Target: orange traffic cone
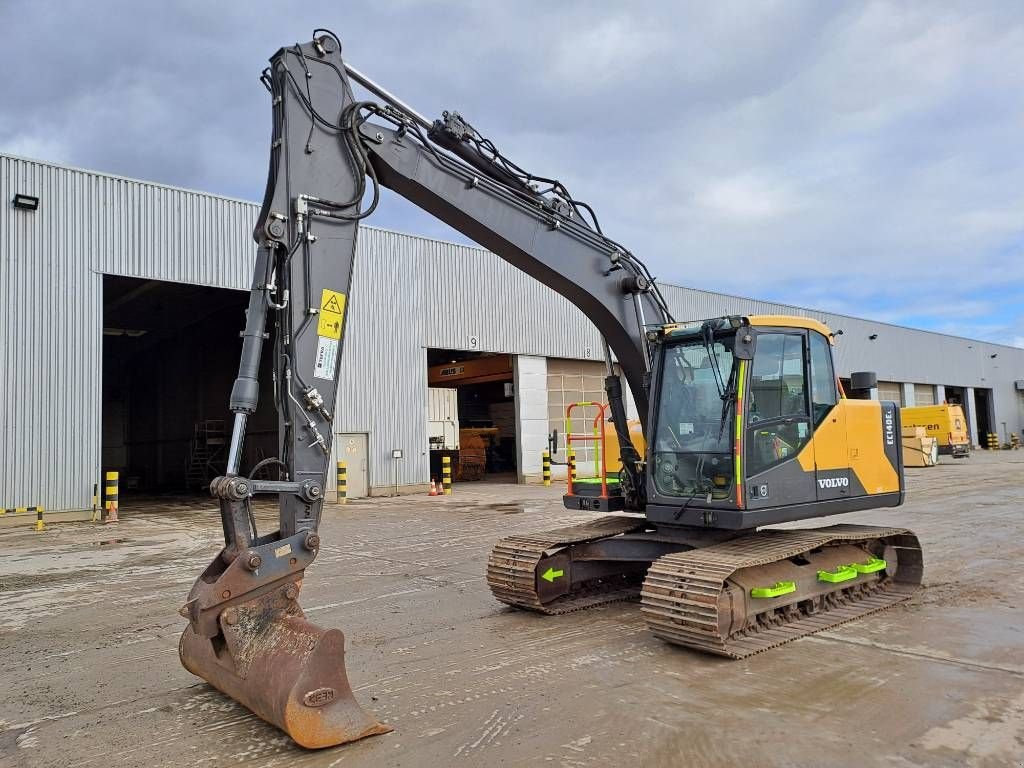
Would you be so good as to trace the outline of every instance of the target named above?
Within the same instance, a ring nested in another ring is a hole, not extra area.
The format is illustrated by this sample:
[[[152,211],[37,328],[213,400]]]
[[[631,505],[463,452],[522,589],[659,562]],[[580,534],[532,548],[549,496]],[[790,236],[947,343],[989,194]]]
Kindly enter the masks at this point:
[[[430,486],[429,496],[439,496],[437,489],[434,479],[431,479]]]

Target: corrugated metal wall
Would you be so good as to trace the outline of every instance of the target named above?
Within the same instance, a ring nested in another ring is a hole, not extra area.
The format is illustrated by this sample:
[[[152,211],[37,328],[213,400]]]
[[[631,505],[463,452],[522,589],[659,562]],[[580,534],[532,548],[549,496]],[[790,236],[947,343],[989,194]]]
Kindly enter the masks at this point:
[[[87,269],[80,254],[88,252],[98,239],[99,222],[89,221],[85,210],[100,211],[78,179],[55,167],[0,158],[0,288],[4,300],[0,324],[0,450],[0,506],[15,507],[41,504],[47,507],[84,506],[96,476],[90,474],[89,487],[83,497],[84,468],[97,466],[99,447],[97,406],[100,396],[100,369],[97,354],[101,307],[100,278]],[[13,209],[10,201],[17,192],[40,196],[42,208],[36,213]],[[79,201],[89,207],[70,214],[70,201]]]
[[[174,188],[0,155],[0,286],[6,311],[0,322],[0,467],[0,506],[43,504],[56,509],[88,506],[99,471],[103,273],[246,290],[254,252],[250,233],[258,205]],[[600,358],[600,340],[594,327],[569,302],[482,249],[364,227],[361,233],[338,403],[338,432],[369,432],[370,484],[385,487],[395,482],[391,449],[402,448],[405,458],[398,464],[400,484],[427,481],[426,394],[426,347],[479,350],[565,358]],[[1013,389],[1013,379],[1024,378],[1024,350],[693,289],[662,287],[679,320],[735,313],[793,313],[813,316],[844,332],[836,351],[840,373],[874,369],[882,380],[993,388],[997,422],[1018,430],[1024,425],[1022,398]],[[14,210],[9,202],[16,191],[41,197],[37,213]]]
[[[435,243],[406,235],[365,228],[360,230],[336,407],[336,432],[368,432],[368,467],[370,488],[427,482],[429,473],[428,441],[426,427],[427,361],[423,337],[422,267]],[[393,449],[402,449],[404,458],[397,461],[391,458]]]

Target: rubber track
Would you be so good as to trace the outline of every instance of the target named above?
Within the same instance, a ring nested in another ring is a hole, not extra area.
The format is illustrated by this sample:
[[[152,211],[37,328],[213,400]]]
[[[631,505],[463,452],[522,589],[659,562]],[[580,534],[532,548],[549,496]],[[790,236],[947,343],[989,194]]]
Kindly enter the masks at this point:
[[[620,585],[595,585],[559,598],[547,604],[541,604],[536,591],[536,569],[539,561],[561,547],[593,541],[643,529],[647,523],[642,519],[622,516],[607,516],[584,524],[502,539],[493,547],[488,560],[487,583],[498,600],[511,606],[550,615],[562,614],[605,603],[634,599],[639,595],[640,585],[623,589]]]
[[[804,636],[842,624],[909,598],[919,585],[922,573],[921,549],[916,536],[906,529],[850,525],[837,525],[825,528],[797,530],[765,530],[712,546],[663,556],[652,564],[642,587],[642,612],[652,633],[670,643],[737,659],[756,654]],[[893,578],[873,582],[876,588],[839,590],[835,596],[827,596],[829,607],[811,614],[795,611],[788,619],[775,614],[768,627],[757,626],[723,637],[720,632],[719,611],[720,599],[729,577],[738,570],[784,560],[830,544],[868,542],[881,540],[898,548],[898,567]]]

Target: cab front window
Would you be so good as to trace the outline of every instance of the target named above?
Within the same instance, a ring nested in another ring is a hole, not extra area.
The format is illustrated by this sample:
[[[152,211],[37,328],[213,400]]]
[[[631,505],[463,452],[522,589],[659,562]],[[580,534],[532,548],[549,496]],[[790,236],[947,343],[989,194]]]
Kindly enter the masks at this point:
[[[730,335],[706,345],[700,338],[668,346],[665,350],[661,374],[660,398],[653,455],[655,488],[662,495],[692,498],[698,495],[709,495],[713,498],[728,498],[732,480],[732,439],[730,433],[732,411],[729,388],[732,384],[734,336]]]

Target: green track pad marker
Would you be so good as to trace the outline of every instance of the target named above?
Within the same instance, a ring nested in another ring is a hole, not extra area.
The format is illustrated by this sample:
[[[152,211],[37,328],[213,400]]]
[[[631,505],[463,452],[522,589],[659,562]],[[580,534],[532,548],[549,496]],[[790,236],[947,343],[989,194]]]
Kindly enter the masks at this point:
[[[541,574],[541,578],[551,583],[556,579],[564,576],[564,571],[560,569],[556,570],[551,567],[549,567],[545,573]]]
[[[780,581],[771,587],[760,587],[751,589],[751,598],[773,598],[792,593],[796,591],[796,586],[795,582],[789,581]]]
[[[819,581],[831,583],[840,583],[857,578],[858,574],[857,570],[850,566],[839,566],[833,571],[818,570],[817,577]]]
[[[887,564],[885,560],[878,558],[872,557],[865,563],[852,563],[849,567],[853,568],[857,573],[862,574],[873,573],[885,569]]]

